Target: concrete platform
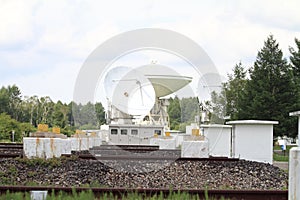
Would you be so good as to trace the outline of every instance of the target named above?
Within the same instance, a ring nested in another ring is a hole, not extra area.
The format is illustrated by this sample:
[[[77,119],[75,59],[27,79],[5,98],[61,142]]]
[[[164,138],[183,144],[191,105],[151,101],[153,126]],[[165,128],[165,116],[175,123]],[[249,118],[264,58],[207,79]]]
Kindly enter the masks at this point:
[[[208,141],[183,141],[182,144],[181,153],[181,157],[186,158],[208,158],[209,156],[209,145]]]

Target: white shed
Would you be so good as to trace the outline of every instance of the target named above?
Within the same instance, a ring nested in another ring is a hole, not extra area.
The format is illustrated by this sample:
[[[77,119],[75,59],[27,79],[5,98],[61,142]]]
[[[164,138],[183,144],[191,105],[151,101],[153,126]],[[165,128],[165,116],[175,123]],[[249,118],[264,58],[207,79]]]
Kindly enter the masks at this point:
[[[273,125],[278,124],[278,121],[253,120],[238,120],[236,121],[231,121],[227,122],[228,125],[232,125],[232,157],[261,162],[273,164]]]
[[[231,155],[231,130],[232,126],[228,125],[214,124],[210,124],[212,125],[201,125],[200,128],[202,133],[207,139],[209,143],[209,153],[211,156],[230,157]]]

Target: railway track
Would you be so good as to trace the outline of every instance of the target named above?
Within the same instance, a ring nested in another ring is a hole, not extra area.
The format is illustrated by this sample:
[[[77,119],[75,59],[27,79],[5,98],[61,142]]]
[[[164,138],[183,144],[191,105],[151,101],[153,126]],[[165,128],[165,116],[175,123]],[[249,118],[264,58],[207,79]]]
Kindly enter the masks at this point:
[[[11,158],[22,157],[23,155],[23,144],[21,143],[0,143],[0,158]]]
[[[93,148],[87,151],[72,152],[72,155],[68,154],[64,154],[61,156],[68,157],[75,155],[80,159],[95,160],[154,160],[202,160],[225,161],[237,161],[237,158],[214,157],[206,158],[181,158],[181,154],[180,150],[165,150],[159,149],[159,146],[137,145],[101,145],[101,146]],[[0,158],[10,158],[23,157],[23,143],[0,143]]]
[[[47,191],[51,194],[53,191],[57,195],[60,191],[71,194],[74,189],[78,192],[86,191],[90,190],[94,193],[95,197],[101,198],[105,194],[113,194],[113,197],[120,198],[124,195],[131,193],[136,193],[150,197],[156,195],[163,194],[166,198],[171,192],[176,193],[187,193],[193,195],[198,195],[200,199],[205,199],[205,196],[215,199],[219,199],[223,198],[228,199],[233,199],[256,200],[262,199],[267,200],[288,200],[288,190],[206,190],[208,191],[195,189],[187,190],[180,190],[160,189],[155,188],[145,189],[139,189],[117,188],[106,188],[80,187],[76,188],[70,187],[59,187],[37,186],[0,186],[0,193],[5,194],[8,190],[12,193],[17,192],[43,191]]]

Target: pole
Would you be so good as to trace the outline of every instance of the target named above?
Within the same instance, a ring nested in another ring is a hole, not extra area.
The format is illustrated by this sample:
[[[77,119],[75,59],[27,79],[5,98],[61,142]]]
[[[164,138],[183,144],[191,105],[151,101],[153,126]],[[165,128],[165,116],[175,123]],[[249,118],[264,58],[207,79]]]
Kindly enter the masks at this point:
[[[12,130],[12,142],[14,142],[14,138],[15,132],[16,131]]]
[[[300,147],[300,116],[298,116],[298,147]]]

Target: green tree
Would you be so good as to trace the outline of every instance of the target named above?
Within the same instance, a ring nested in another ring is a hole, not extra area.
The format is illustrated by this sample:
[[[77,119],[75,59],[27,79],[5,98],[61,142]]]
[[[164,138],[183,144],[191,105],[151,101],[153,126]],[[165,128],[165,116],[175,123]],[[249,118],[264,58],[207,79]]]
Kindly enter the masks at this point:
[[[38,102],[37,123],[36,121],[36,124],[43,123],[52,125],[51,124],[51,116],[53,111],[54,105],[54,104],[50,97],[48,96],[44,97],[41,97]]]
[[[52,123],[51,121],[52,126],[57,126],[61,128],[65,128],[65,127],[68,123],[68,117],[67,119],[68,110],[68,106],[64,104],[60,101],[59,101],[53,106],[52,119]]]
[[[99,129],[101,125],[104,124],[105,124],[106,121],[105,116],[105,112],[104,108],[101,103],[97,102],[95,105],[95,109],[97,121],[97,126]]]
[[[211,94],[211,101],[209,105],[206,107],[209,107],[210,119],[210,123],[215,124],[223,124],[224,122],[224,118],[226,114],[226,95],[225,93],[226,91],[224,86],[220,94],[214,91]],[[204,108],[203,112],[205,110]]]
[[[8,114],[14,119],[19,120],[19,119],[21,112],[21,93],[19,89],[16,85],[12,85],[14,86],[8,86],[8,90],[9,100]]]
[[[9,94],[7,88],[6,88],[3,86],[0,90],[0,113],[8,113],[9,107]]]
[[[171,98],[170,99],[169,101],[168,112],[170,124],[170,128],[174,130],[179,130],[181,121],[181,114],[180,101],[178,97],[173,98],[175,99]]]
[[[182,98],[180,101],[181,113],[182,117],[181,118],[181,122],[185,123],[188,122],[188,123],[196,121],[195,120],[195,116],[198,115],[199,115],[199,102],[197,97],[190,97],[188,98]]]
[[[223,85],[224,91],[225,89],[226,109],[226,116],[229,116],[231,120],[237,120],[240,116],[241,111],[242,113],[243,108],[241,107],[242,103],[242,100],[247,81],[246,77],[247,73],[245,69],[242,65],[240,61],[234,68],[233,70],[233,74],[228,74],[228,81],[227,83]]]
[[[21,108],[20,110],[21,104],[21,93],[19,89],[16,85],[12,85],[14,86],[8,86],[7,88],[3,87],[0,90],[0,113],[4,113],[4,112],[8,114],[13,118],[17,120],[19,119]]]
[[[14,131],[15,134],[14,135],[15,141],[21,141],[22,137],[20,126],[20,123],[16,121],[17,120],[11,118],[11,116],[5,113],[1,113],[0,116],[0,141],[12,141],[12,132]]]
[[[72,113],[74,117],[74,122],[76,127],[82,129],[96,129],[98,124],[97,122],[97,118],[95,110],[95,105],[90,102],[86,103],[85,105],[73,103],[72,106]]]
[[[294,78],[294,82],[296,86],[297,92],[296,96],[297,96],[298,101],[296,103],[296,110],[299,110],[300,108],[300,40],[299,40],[296,38],[295,37],[296,50],[292,47],[289,48],[291,54],[290,59],[293,71]]]
[[[239,115],[240,119],[276,120],[277,120],[281,123],[274,128],[275,136],[284,135],[295,136],[295,130],[291,126],[293,119],[288,116],[293,109],[295,101],[295,86],[293,83],[293,76],[291,67],[283,57],[283,52],[279,49],[279,45],[271,34],[265,42],[263,48],[259,51],[255,62],[253,68],[250,69],[250,78],[245,87],[245,91],[242,97],[241,111]]]

